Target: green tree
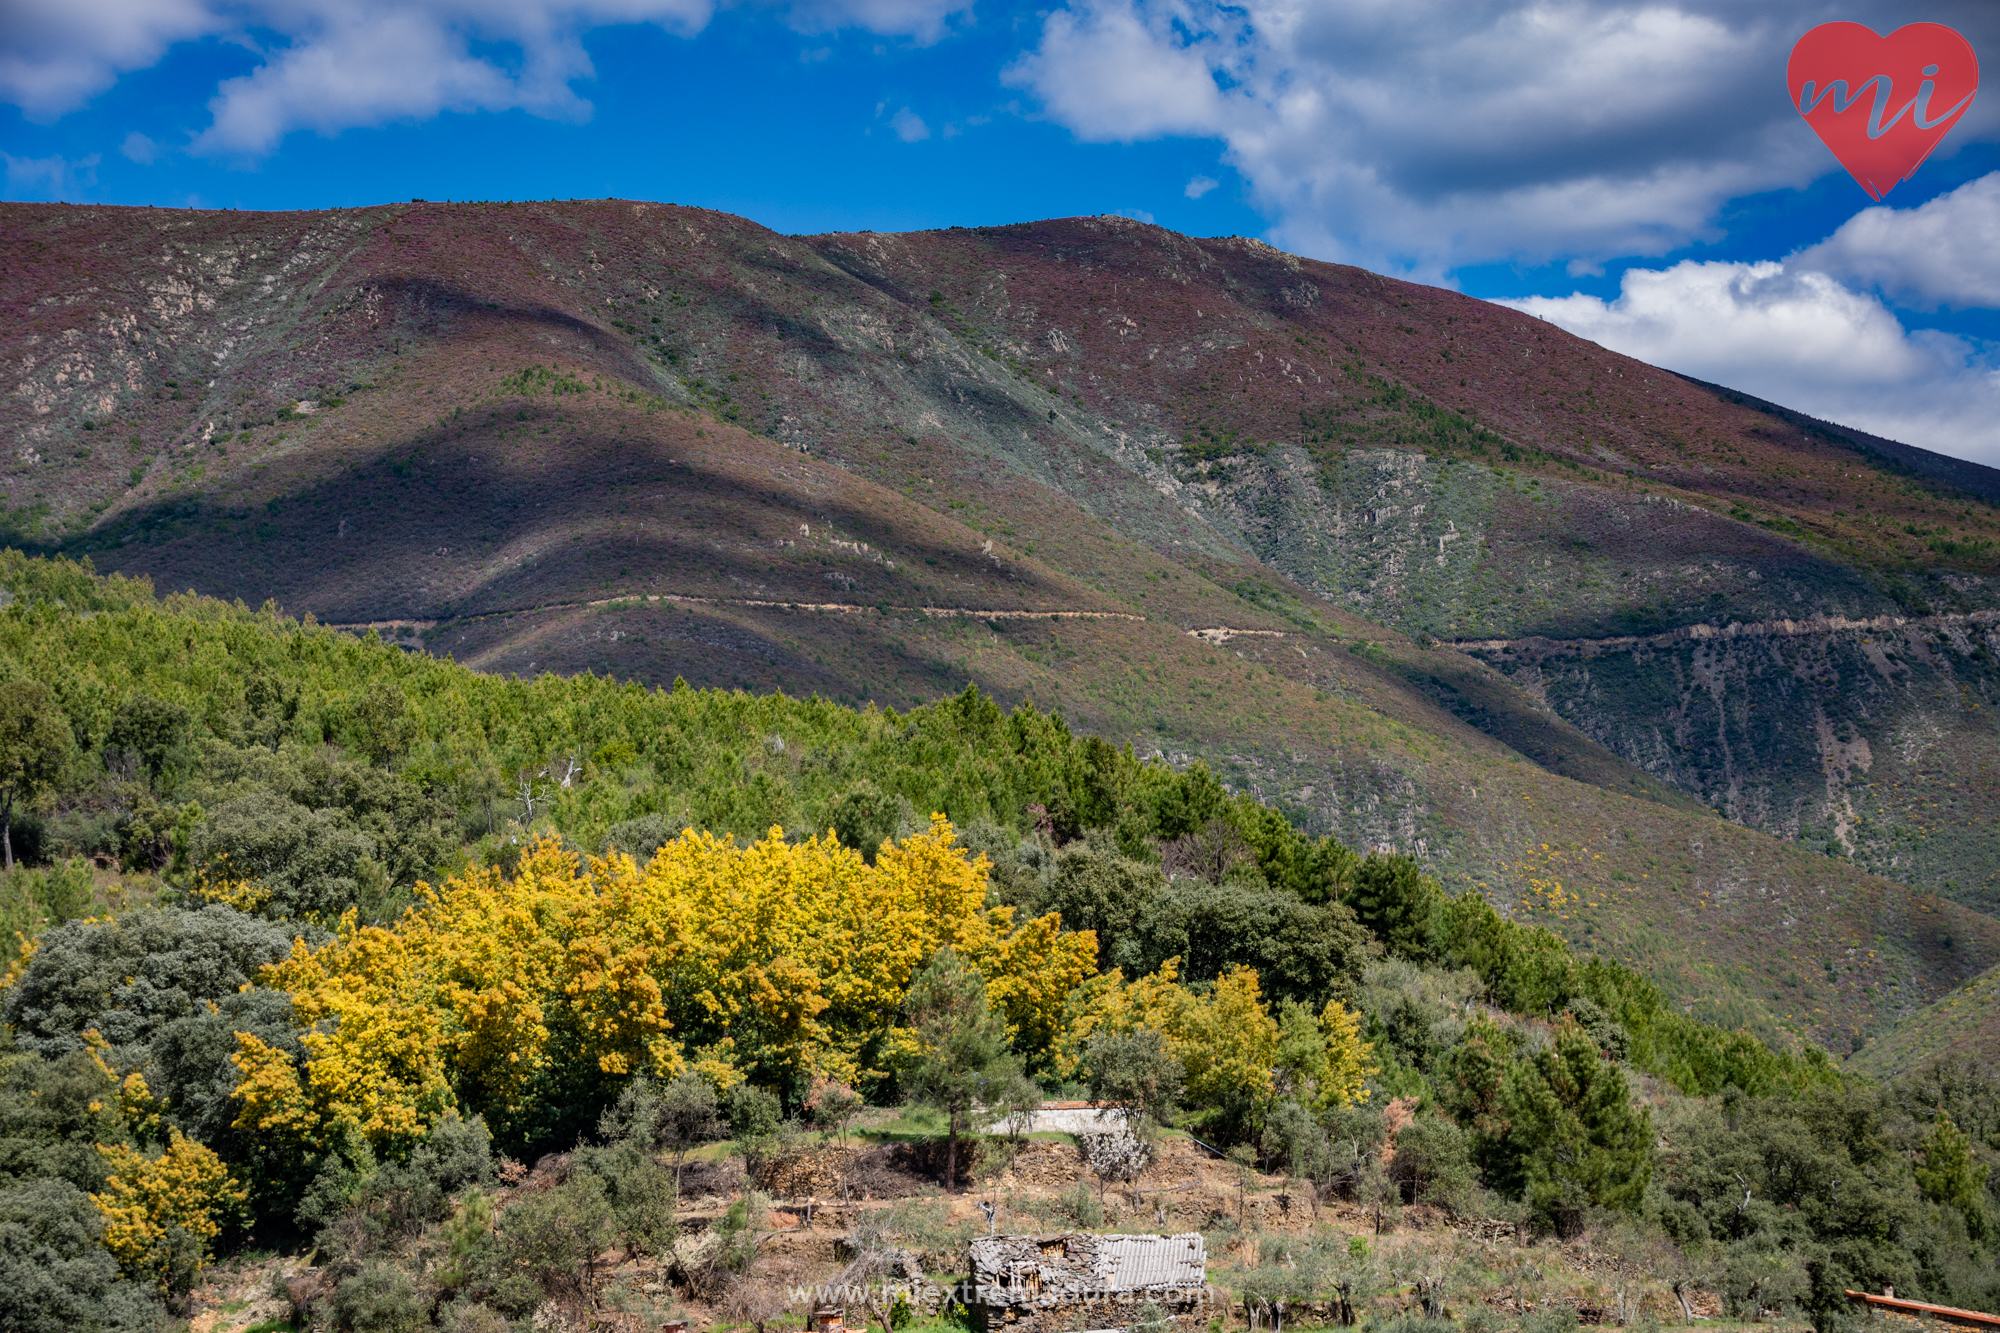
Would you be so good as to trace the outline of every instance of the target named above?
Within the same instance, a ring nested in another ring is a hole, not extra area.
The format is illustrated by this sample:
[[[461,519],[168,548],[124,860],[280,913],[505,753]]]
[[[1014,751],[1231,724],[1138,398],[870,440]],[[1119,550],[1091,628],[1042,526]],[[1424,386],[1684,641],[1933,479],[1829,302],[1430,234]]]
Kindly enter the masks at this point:
[[[231,1001],[253,981],[261,967],[288,957],[298,933],[218,904],[197,910],[141,908],[113,921],[72,921],[48,931],[21,978],[0,995],[0,1019],[12,1027],[19,1047],[50,1059],[84,1048],[84,1034],[94,1028],[132,1067],[144,1062],[154,1036],[178,1020],[204,1017],[213,1004]],[[325,938],[310,930],[302,933],[309,945]]]
[[[1155,1030],[1142,1028],[1127,1032],[1098,1031],[1085,1044],[1084,1057],[1092,1100],[1119,1105],[1128,1127],[1136,1136],[1144,1137],[1153,1126],[1172,1123],[1185,1081],[1185,1066],[1168,1050],[1163,1036]]]
[[[873,864],[881,843],[895,834],[901,808],[893,795],[880,792],[872,783],[864,782],[840,799],[830,812],[829,823],[843,845],[860,851],[865,861]]]
[[[1391,952],[1418,961],[1428,956],[1432,948],[1432,916],[1446,897],[1434,880],[1424,874],[1413,857],[1371,855],[1353,870],[1353,886],[1343,900],[1361,923],[1376,935]]]
[[[1934,1202],[1957,1210],[1965,1219],[1968,1231],[1976,1238],[1983,1238],[1989,1228],[1984,1199],[1989,1167],[1974,1157],[1969,1140],[1948,1114],[1940,1114],[1921,1147],[1922,1160],[1914,1168],[1916,1182],[1926,1197]]]
[[[194,840],[192,855],[197,866],[217,880],[241,878],[257,881],[270,895],[264,913],[275,918],[306,918],[332,923],[349,907],[362,905],[370,887],[378,887],[384,875],[377,862],[378,842],[343,819],[339,811],[312,809],[264,787],[219,803],[209,814]]]
[[[153,1293],[142,1284],[122,1279],[116,1260],[101,1242],[103,1218],[86,1193],[64,1180],[43,1177],[0,1186],[0,1326],[16,1333],[72,1333],[76,1330],[115,1330],[122,1333],[161,1327],[164,1315]]]
[[[14,860],[11,839],[12,818],[17,807],[27,808],[57,783],[70,759],[74,743],[69,721],[48,686],[34,680],[15,680],[0,686],[0,849],[4,849],[5,869],[13,870]]]
[[[957,1190],[957,1142],[980,1106],[1009,1105],[1021,1100],[1026,1080],[1020,1060],[1009,1049],[1003,1020],[988,1007],[984,980],[955,952],[948,948],[939,950],[911,983],[905,998],[905,1014],[919,1047],[899,1072],[904,1090],[914,1099],[942,1110],[947,1116],[946,1189]]]
[[[600,1120],[599,1133],[611,1142],[630,1141],[674,1153],[675,1161],[673,1185],[676,1204],[685,1156],[697,1145],[722,1137],[723,1128],[718,1101],[712,1084],[690,1070],[661,1085],[642,1076],[631,1081]],[[768,1134],[776,1127],[776,1099],[762,1090],[749,1090],[756,1103],[755,1124],[747,1126],[752,1132]]]
[[[360,730],[361,747],[373,764],[384,765],[391,763],[408,749],[415,735],[415,719],[411,716],[404,692],[394,683],[378,680],[371,683],[354,710],[354,719]]]
[[[106,741],[108,747],[126,754],[141,765],[155,783],[184,760],[193,735],[193,720],[188,708],[141,693],[127,698],[114,715]]]
[[[1618,1066],[1603,1059],[1590,1035],[1566,1014],[1547,1049],[1509,1066],[1499,1094],[1507,1121],[1503,1159],[1511,1183],[1566,1236],[1574,1234],[1591,1206],[1634,1209],[1642,1199],[1652,1171],[1650,1122],[1646,1112],[1632,1106],[1626,1081]]]

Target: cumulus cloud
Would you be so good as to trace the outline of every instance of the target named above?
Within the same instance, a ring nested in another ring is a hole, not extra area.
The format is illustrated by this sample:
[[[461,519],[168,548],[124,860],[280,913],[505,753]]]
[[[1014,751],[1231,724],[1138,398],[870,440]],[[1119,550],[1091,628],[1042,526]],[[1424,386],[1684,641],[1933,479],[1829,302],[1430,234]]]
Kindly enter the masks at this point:
[[[1006,80],[1035,94],[1049,115],[1084,139],[1128,141],[1178,134],[1220,138],[1255,202],[1276,220],[1273,238],[1304,252],[1435,276],[1467,262],[1656,255],[1710,234],[1719,204],[1746,193],[1802,184],[1837,167],[1785,101],[1779,73],[1793,39],[1824,16],[1817,0],[1776,0],[1753,7],[1722,0],[1121,0],[1073,0],[1047,17],[1036,48],[1011,65]],[[1958,25],[1976,44],[2000,45],[2000,12],[1980,0],[1947,0],[1932,17]],[[1955,141],[1994,136],[2000,117],[1992,105],[1974,103],[1979,120],[1960,123]]]
[[[1905,307],[1921,309],[1956,308],[2000,308],[2000,173],[1995,171],[1911,210],[1872,206],[1855,215],[1825,241],[1800,253],[1792,262],[1795,267],[1817,269],[1882,292]]]
[[[899,139],[906,143],[916,142],[927,139],[931,136],[931,131],[922,117],[905,106],[889,118],[889,123]]]
[[[402,119],[423,119],[445,111],[518,110],[556,119],[586,119],[592,108],[571,86],[595,73],[581,39],[596,26],[645,23],[691,36],[712,19],[714,0],[0,0],[0,96],[36,119],[51,120],[85,103],[123,73],[153,65],[176,43],[214,35],[229,38],[265,57],[251,73],[223,81],[210,105],[212,123],[193,140],[194,151],[252,157],[270,152],[287,133],[304,128],[326,133]],[[968,0],[744,0],[746,5],[780,10],[801,31],[850,27],[923,41],[936,39],[953,16],[969,11]]]
[[[1932,330],[1909,330],[1879,298],[1795,262],[1730,263],[1686,261],[1662,270],[1628,269],[1618,296],[1608,301],[1582,294],[1501,302],[1634,358],[1770,399],[1810,414],[1926,448],[1990,464],[2000,464],[2000,372],[1987,353],[1964,340]]]
[[[1204,175],[1197,175],[1188,182],[1184,191],[1185,197],[1192,199],[1199,199],[1218,187],[1219,181]]]
[[[0,9],[0,96],[37,121],[51,120],[75,108],[112,83],[120,73],[152,66],[173,43],[225,30],[232,25],[219,6],[207,0],[3,0]]]

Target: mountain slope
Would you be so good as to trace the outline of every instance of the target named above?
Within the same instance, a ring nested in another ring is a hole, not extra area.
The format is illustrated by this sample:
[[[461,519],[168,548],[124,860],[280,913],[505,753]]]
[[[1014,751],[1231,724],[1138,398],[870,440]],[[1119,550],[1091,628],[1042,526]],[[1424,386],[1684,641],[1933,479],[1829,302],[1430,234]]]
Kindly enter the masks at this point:
[[[1059,708],[1079,727],[1217,769],[1317,829],[1419,852],[1453,886],[1477,884],[1589,946],[1618,950],[1718,1016],[1849,1045],[2000,960],[2000,922],[1713,818],[1699,767],[1636,746],[1664,692],[1593,712],[1509,651],[1418,646],[1445,638],[1646,629],[1834,606],[1873,615],[1962,581],[1967,608],[1988,594],[1976,546],[1916,568],[1893,532],[1810,507],[1765,474],[1778,464],[1959,534],[1982,513],[1862,452],[1482,303],[1233,241],[1195,241],[1114,218],[896,237],[788,238],[702,210],[608,202],[566,205],[421,206],[274,216],[8,205],[5,354],[15,373],[7,489],[17,534],[171,586],[284,606],[502,671],[584,671],[909,704],[975,681],[1001,698]],[[1804,758],[1774,743],[1734,760],[1743,787],[1792,783]],[[1732,438],[1697,464],[1674,440]]]
[[[1989,1071],[2000,1068],[2000,968],[1979,976],[1907,1018],[1862,1048],[1848,1061],[1850,1069],[1882,1080],[1929,1067],[1941,1061],[1963,1060]]]

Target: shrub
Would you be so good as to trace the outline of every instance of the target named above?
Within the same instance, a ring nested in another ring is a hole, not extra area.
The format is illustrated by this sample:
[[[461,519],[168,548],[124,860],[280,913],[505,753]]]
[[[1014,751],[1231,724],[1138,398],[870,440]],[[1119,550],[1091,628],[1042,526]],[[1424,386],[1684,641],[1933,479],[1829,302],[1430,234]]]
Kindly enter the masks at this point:
[[[343,1333],[415,1333],[429,1324],[414,1280],[401,1268],[382,1260],[370,1261],[339,1284],[331,1303],[332,1325]]]
[[[642,865],[646,864],[660,848],[679,835],[683,826],[677,821],[672,824],[663,815],[649,814],[614,824],[606,833],[602,849],[607,853],[617,851],[632,856]]]
[[[0,1003],[0,1017],[14,1027],[19,1045],[47,1058],[83,1048],[83,1033],[94,1028],[119,1052],[119,1064],[129,1067],[145,1063],[151,1039],[170,1023],[202,1013],[208,1004],[236,995],[265,966],[290,954],[293,932],[218,904],[196,910],[142,909],[117,920],[71,922],[45,933],[29,966]]]
[[[0,1188],[0,1327],[15,1333],[75,1333],[79,1330],[101,1330],[105,1333],[149,1333],[160,1326],[163,1312],[149,1290],[121,1278],[117,1260],[101,1243],[103,1217],[83,1192],[65,1181],[44,1178]]]
[[[661,1148],[672,1152],[675,1158],[674,1189],[678,1200],[679,1179],[687,1153],[698,1144],[721,1137],[723,1126],[713,1085],[692,1071],[686,1071],[662,1085],[640,1076],[624,1087],[614,1105],[599,1119],[599,1134],[611,1143],[632,1142],[648,1149]]]
[[[1093,1229],[1103,1224],[1104,1216],[1102,1205],[1098,1197],[1084,1181],[1078,1181],[1059,1196],[1059,1204],[1076,1225],[1086,1230]]]
[[[262,908],[269,916],[333,922],[348,908],[361,905],[365,888],[380,884],[386,872],[373,865],[378,851],[375,840],[327,812],[309,808],[270,790],[259,790],[217,805],[194,840],[192,851],[196,869],[217,880],[250,879],[269,893],[268,903]]]
[[[776,1094],[767,1089],[747,1084],[740,1084],[731,1090],[727,1104],[727,1118],[732,1135],[739,1140],[763,1139],[775,1134],[782,1120],[782,1106]]]
[[[210,1256],[210,1244],[226,1228],[242,1223],[247,1195],[212,1151],[172,1130],[165,1153],[151,1159],[125,1146],[99,1147],[111,1170],[103,1192],[89,1196],[104,1216],[104,1242],[129,1277],[153,1282],[163,1294],[178,1295],[189,1291]]]
[[[548,1294],[587,1297],[596,1286],[596,1260],[614,1236],[614,1215],[601,1179],[591,1172],[577,1172],[558,1187],[519,1199],[502,1214],[497,1234],[503,1276],[494,1293],[501,1308],[524,1314]]]
[[[1444,1117],[1423,1111],[1397,1133],[1395,1140],[1395,1156],[1390,1165],[1391,1178],[1400,1186],[1405,1202],[1437,1204],[1458,1212],[1464,1211],[1477,1186],[1478,1176],[1471,1159],[1469,1136],[1460,1127]]]

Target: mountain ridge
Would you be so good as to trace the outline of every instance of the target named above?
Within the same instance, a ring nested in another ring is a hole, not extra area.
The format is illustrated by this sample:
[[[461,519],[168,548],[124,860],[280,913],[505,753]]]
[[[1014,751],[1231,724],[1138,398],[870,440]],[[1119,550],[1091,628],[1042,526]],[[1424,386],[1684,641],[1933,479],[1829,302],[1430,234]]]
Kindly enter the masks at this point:
[[[1453,887],[1479,885],[1591,947],[1629,948],[1683,997],[1711,994],[1752,1022],[1846,1046],[1991,965],[1994,918],[1866,874],[1875,844],[1819,834],[1867,775],[1854,760],[1833,780],[1825,756],[1933,714],[1947,750],[1977,749],[1995,681],[1988,638],[1920,647],[1907,631],[1886,673],[1855,642],[1838,691],[1735,665],[1716,759],[1688,743],[1690,664],[1653,651],[1612,698],[1588,676],[1433,646],[1456,626],[1671,631],[1739,612],[1980,614],[1996,601],[1988,512],[1797,425],[1481,302],[1236,241],[1200,241],[1105,218],[894,236],[787,237],[705,210],[613,200],[573,205],[402,205],[297,216],[10,206],[0,303],[23,317],[0,344],[20,387],[6,409],[17,448],[5,478],[17,537],[176,586],[396,631],[383,637],[503,671],[583,670],[905,705],[977,682],[1004,702],[1031,700],[1144,752],[1209,759],[1230,782],[1282,803],[1305,826],[1421,853]],[[1956,883],[1999,796],[1990,782],[1963,793],[1953,827],[1884,805],[1882,867],[1984,908],[1984,887]],[[1788,921],[1819,921],[1788,952],[1894,939],[1893,958],[1777,978],[1752,943],[1786,936]],[[1090,619],[924,617],[924,605],[1102,613]],[[1966,686],[1957,713],[1908,702],[1919,677]],[[1678,957],[1656,924],[1689,922],[1702,957]],[[1801,843],[1789,846],[1713,819],[1717,807]],[[1189,636],[1221,625],[1256,633],[1217,644]],[[1893,836],[1938,825],[1920,857]],[[760,603],[868,607],[834,615]],[[1894,778],[1933,795],[1929,769]]]

